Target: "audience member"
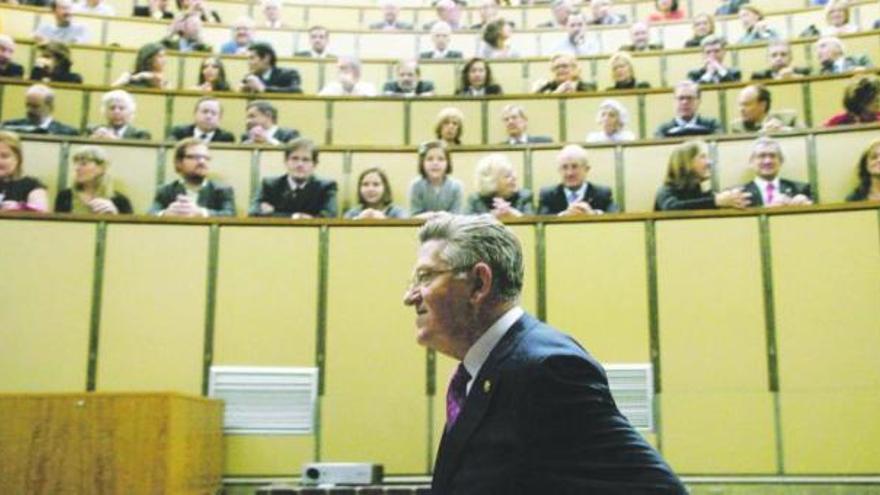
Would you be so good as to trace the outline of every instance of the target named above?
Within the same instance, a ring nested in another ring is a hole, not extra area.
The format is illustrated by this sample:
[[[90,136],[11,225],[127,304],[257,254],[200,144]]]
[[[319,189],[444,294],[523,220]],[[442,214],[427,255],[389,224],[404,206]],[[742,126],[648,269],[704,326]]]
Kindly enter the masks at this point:
[[[714,19],[710,14],[702,13],[693,17],[692,24],[693,36],[686,41],[684,45],[685,48],[700,47],[703,39],[715,33],[715,24]]]
[[[406,210],[394,204],[390,183],[384,170],[378,167],[370,167],[361,172],[358,178],[358,204],[345,212],[344,218],[357,220],[364,219],[396,219],[409,217]]]
[[[112,179],[108,171],[110,164],[109,158],[104,150],[97,146],[90,145],[81,147],[74,152],[71,159],[74,165],[74,182],[72,187],[64,189],[58,192],[55,199],[54,212],[59,213],[92,214],[133,214],[133,208],[128,198],[116,190]]]
[[[235,141],[234,135],[230,132],[218,127],[222,118],[222,109],[221,102],[214,97],[208,96],[204,96],[197,101],[194,110],[194,124],[174,126],[171,130],[169,137],[178,141],[188,138],[193,138],[207,143],[214,142],[226,142],[230,143]]]
[[[640,89],[650,88],[650,84],[645,81],[638,81],[635,77],[632,57],[626,52],[617,52],[610,57],[609,64],[614,85],[606,89],[609,90]]]
[[[282,20],[282,4],[281,0],[262,0],[262,11],[264,19],[263,26],[268,28],[279,29],[287,28],[288,27]]]
[[[395,0],[383,0],[380,4],[384,20],[370,24],[369,28],[373,30],[387,30],[391,31],[402,30],[411,30],[415,27],[410,23],[399,20],[400,9]]]
[[[225,67],[220,57],[211,56],[204,59],[201,63],[199,72],[198,83],[195,89],[206,92],[217,91],[230,91],[231,89],[226,77]]]
[[[80,133],[77,129],[54,120],[53,115],[55,94],[52,89],[43,84],[35,84],[26,89],[25,96],[26,117],[22,118],[4,121],[0,127],[5,130],[21,133],[75,136]]]
[[[780,35],[771,27],[770,27],[765,19],[764,14],[758,7],[746,4],[742,6],[738,14],[743,27],[744,32],[737,43],[740,44],[748,44],[776,40],[780,39]]]
[[[224,55],[246,55],[249,47],[254,41],[255,29],[255,21],[247,16],[241,16],[233,24],[231,28],[231,39],[222,44],[220,48],[220,53]]]
[[[44,82],[44,83],[55,82],[79,84],[83,82],[80,74],[71,71],[72,63],[70,50],[66,44],[52,41],[38,46],[37,48],[38,56],[34,59],[34,64],[31,70],[30,80]]]
[[[536,26],[540,28],[564,29],[567,24],[568,16],[575,10],[573,4],[572,0],[553,0],[551,3],[551,19]]]
[[[48,4],[54,18],[54,23],[50,24],[41,24],[34,33],[34,41],[38,43],[55,41],[66,44],[87,44],[90,40],[90,35],[87,26],[77,23],[72,22],[73,10],[73,0],[51,0]]]
[[[860,30],[857,25],[851,21],[851,15],[850,4],[848,0],[831,0],[825,6],[824,12],[825,16],[825,25],[818,29],[816,33],[810,32],[809,35],[830,36],[837,36],[856,33]]]
[[[478,56],[485,59],[516,58],[520,56],[518,50],[511,45],[512,32],[512,28],[511,24],[501,17],[485,25],[482,32],[482,40],[478,52]]]
[[[636,139],[634,133],[626,128],[628,123],[629,117],[628,112],[624,106],[616,100],[610,99],[606,99],[600,104],[596,119],[601,129],[587,134],[586,143],[622,142],[625,141],[632,141]]]
[[[700,87],[692,81],[686,80],[678,83],[674,88],[675,110],[675,117],[671,120],[660,125],[655,133],[655,137],[661,138],[666,137],[676,137],[714,134],[719,132],[721,128],[720,123],[714,118],[700,116],[698,112],[700,104]]]
[[[448,147],[452,147],[461,145],[461,137],[463,133],[464,115],[460,109],[453,107],[447,107],[440,110],[437,116],[434,132],[436,139],[443,142]]]
[[[255,100],[248,103],[246,110],[246,132],[241,135],[241,143],[246,144],[261,144],[279,146],[292,141],[300,137],[299,130],[280,127],[277,124],[278,113],[276,108],[271,102],[264,100]]]
[[[274,49],[270,44],[263,42],[255,42],[248,48],[248,64],[250,73],[243,79],[240,90],[245,92],[258,93],[266,92],[273,93],[302,93],[300,74],[296,69],[287,69],[276,67],[277,57]]]
[[[0,77],[11,78],[24,78],[24,71],[22,66],[14,62],[13,58],[16,46],[14,40],[8,35],[4,34],[0,34]]]
[[[733,15],[738,14],[741,7],[749,2],[749,0],[721,0],[720,4],[715,11],[715,15],[723,16],[724,15]]]
[[[592,39],[587,39],[587,23],[584,15],[580,12],[569,15],[566,26],[566,30],[567,36],[559,41],[553,49],[551,53],[566,53],[578,56],[594,55],[599,53],[599,47],[597,42]]]
[[[706,144],[702,141],[692,140],[677,145],[670,154],[667,171],[663,186],[658,190],[654,207],[655,211],[728,208],[746,208],[749,204],[750,195],[737,188],[718,192],[703,187],[711,177],[711,165]]]
[[[619,50],[632,52],[641,51],[662,50],[663,46],[662,43],[650,43],[650,30],[649,25],[643,22],[635,22],[630,27],[629,33],[630,35],[630,43],[621,46]]]
[[[36,178],[23,175],[23,156],[21,142],[18,136],[12,132],[0,131],[0,211],[25,211],[48,212],[48,197],[46,186]]]
[[[648,15],[648,22],[656,22],[678,20],[684,19],[686,16],[684,10],[680,9],[678,0],[655,0],[655,11]]]
[[[549,81],[545,79],[536,81],[534,85],[534,92],[538,93],[555,94],[595,91],[596,87],[595,83],[589,83],[582,80],[580,76],[580,68],[574,55],[566,53],[559,53],[551,57],[550,62],[550,66],[552,73],[552,77]]]
[[[752,84],[742,89],[738,96],[738,103],[740,114],[740,118],[733,121],[730,128],[730,133],[741,133],[790,131],[798,127],[796,112],[788,111],[770,113],[771,103],[771,93],[764,85]]]
[[[194,217],[236,216],[236,209],[233,188],[208,178],[211,157],[208,145],[203,141],[193,138],[187,138],[177,143],[174,149],[174,165],[179,178],[161,187],[157,191],[149,211],[150,215],[167,216]]]
[[[91,138],[149,140],[153,137],[149,131],[133,127],[132,123],[136,110],[136,103],[133,97],[127,92],[117,88],[106,93],[101,97],[101,102],[105,120],[103,124],[92,125],[87,128],[87,133]]]
[[[294,55],[298,57],[306,57],[319,59],[334,58],[335,56],[328,51],[329,37],[329,31],[324,26],[313,26],[308,29],[309,43],[309,49],[295,52]]]
[[[551,143],[553,138],[546,136],[537,136],[529,135],[527,131],[528,125],[528,120],[524,108],[517,104],[509,104],[502,107],[501,115],[507,134],[507,138],[502,144],[518,145],[519,144],[528,144]]]
[[[510,217],[517,217],[534,214],[532,194],[530,190],[519,187],[516,172],[508,157],[500,153],[493,153],[484,157],[478,162],[475,172],[475,187],[477,191],[468,197],[464,213],[469,214],[491,214],[497,218]]]
[[[489,23],[499,18],[500,14],[497,0],[480,0],[478,13],[481,21],[470,26],[470,29],[475,30],[481,30]]]
[[[845,111],[831,117],[823,124],[825,127],[876,122],[880,121],[880,79],[875,75],[862,75],[857,77],[845,88],[843,100]]]
[[[594,0],[590,3],[591,17],[588,24],[599,25],[614,25],[625,24],[627,23],[627,19],[626,15],[611,12],[612,0]]]
[[[801,77],[806,76],[810,74],[810,69],[796,67],[792,65],[792,59],[791,46],[787,41],[781,40],[769,42],[767,49],[770,68],[753,73],[752,79],[756,80],[771,79],[781,79]]]
[[[182,52],[212,52],[212,47],[202,41],[202,34],[203,22],[201,18],[198,14],[193,13],[191,14],[186,14],[171,25],[171,33],[159,42],[167,49]]]
[[[424,24],[422,29],[430,31],[434,23],[441,21],[445,22],[449,25],[451,29],[456,30],[464,28],[461,21],[462,13],[461,5],[457,2],[452,0],[440,0],[434,3],[436,10],[436,19]]]
[[[451,176],[453,168],[451,156],[448,147],[441,141],[429,141],[420,146],[418,152],[418,169],[420,176],[412,181],[409,188],[410,206],[410,214],[418,218],[425,218],[442,211],[453,213],[458,213],[461,209],[463,189],[461,183]]]
[[[352,56],[340,56],[337,62],[337,76],[336,80],[330,81],[320,90],[319,95],[326,96],[358,96],[371,97],[377,95],[377,91],[374,85],[370,82],[361,80],[361,64],[360,60]]]
[[[126,86],[158,89],[162,89],[168,86],[168,82],[165,78],[164,72],[166,61],[166,55],[165,48],[159,43],[148,43],[140,48],[136,55],[134,69],[133,71],[124,73],[114,82],[113,86]]]
[[[320,178],[315,173],[315,169],[319,162],[319,151],[315,143],[308,139],[299,138],[290,142],[286,147],[284,156],[287,173],[277,177],[263,178],[258,195],[255,198],[249,213],[252,216],[288,217],[294,219],[305,219],[318,217],[333,218],[337,217],[337,184],[334,180]]]
[[[501,86],[495,83],[492,76],[491,68],[488,62],[484,59],[475,57],[467,61],[462,69],[460,79],[460,84],[455,94],[457,96],[475,96],[498,95],[503,93]]]
[[[420,96],[434,96],[434,86],[433,82],[420,79],[420,70],[417,60],[405,59],[397,62],[394,67],[396,78],[395,80],[386,82],[383,88],[383,94],[391,96],[403,96],[407,97]]]
[[[726,40],[722,37],[713,35],[705,38],[701,44],[704,61],[703,67],[689,71],[687,77],[694,82],[702,84],[715,84],[729,82],[738,82],[741,78],[741,73],[739,69],[726,65],[724,60],[726,53]]]
[[[148,0],[147,5],[134,5],[132,15],[136,17],[147,17],[156,20],[170,20],[174,18],[173,12],[169,9],[168,0]]]
[[[186,16],[195,15],[199,17],[202,22],[210,22],[221,23],[222,21],[219,13],[215,10],[209,9],[203,0],[175,0],[177,8],[181,16]]]
[[[775,207],[773,206],[809,205],[813,204],[810,184],[785,179],[780,177],[780,172],[784,159],[784,154],[778,141],[767,137],[760,137],[753,142],[749,160],[751,165],[755,172],[754,180],[745,184],[741,188],[743,192],[750,195],[746,206],[758,207],[762,206]]]
[[[73,13],[78,14],[100,15],[107,16],[115,16],[116,14],[114,7],[110,5],[104,0],[84,0],[73,5]]]
[[[818,40],[815,45],[815,50],[820,67],[819,74],[838,74],[863,69],[870,66],[870,62],[865,56],[857,57],[846,55],[844,45],[840,39],[835,37],[823,37]]]
[[[557,155],[556,161],[561,181],[558,185],[550,186],[541,189],[540,194],[538,214],[566,216],[571,215],[591,215],[617,212],[620,208],[614,203],[611,189],[588,181],[587,177],[590,167],[586,150],[578,145],[570,144],[563,147]]]
[[[463,57],[462,52],[449,49],[449,44],[451,40],[451,34],[452,30],[448,23],[444,21],[437,21],[432,26],[430,32],[430,38],[433,46],[433,50],[421,52],[420,59],[459,59]]]
[[[847,196],[846,201],[880,201],[880,139],[874,139],[868,145],[861,154],[857,168],[858,184],[854,190]]]

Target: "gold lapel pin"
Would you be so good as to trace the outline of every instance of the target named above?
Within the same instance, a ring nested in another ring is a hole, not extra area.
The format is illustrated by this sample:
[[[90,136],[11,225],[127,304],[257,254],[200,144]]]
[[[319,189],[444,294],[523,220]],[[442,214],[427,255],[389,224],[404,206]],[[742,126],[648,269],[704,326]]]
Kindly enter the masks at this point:
[[[489,393],[491,389],[491,383],[489,380],[485,380],[483,383],[483,387],[484,393]]]

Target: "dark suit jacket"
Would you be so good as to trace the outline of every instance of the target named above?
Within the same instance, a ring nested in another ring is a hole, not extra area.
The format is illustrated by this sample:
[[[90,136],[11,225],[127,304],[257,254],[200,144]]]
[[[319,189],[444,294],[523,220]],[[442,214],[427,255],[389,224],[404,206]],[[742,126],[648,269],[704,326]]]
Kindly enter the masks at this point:
[[[39,128],[35,126],[26,118],[5,121],[0,125],[3,129],[22,133],[58,135],[78,136],[81,133],[75,128],[59,122],[53,119],[47,129]]]
[[[780,178],[780,184],[778,193],[793,197],[799,194],[806,196],[812,200],[811,184]],[[748,206],[753,207],[758,207],[763,206],[763,197],[755,181],[751,181],[741,186],[743,191],[751,194]]]
[[[727,67],[727,73],[722,77],[718,77],[716,73],[714,80],[709,83],[715,83],[736,82],[741,80],[742,75],[739,69],[731,67]],[[701,79],[706,72],[706,68],[704,66],[703,68],[695,69],[688,72],[687,77],[692,81],[698,83],[702,82]]]
[[[171,130],[170,137],[178,141],[187,138],[194,137],[195,125],[191,124],[187,125],[174,126]],[[235,140],[234,135],[230,132],[217,127],[212,137],[211,142],[234,142]]]
[[[503,94],[503,88],[498,84],[493,83],[485,86],[485,95],[499,95]],[[455,95],[458,96],[472,96],[468,91],[461,89],[457,89]]]
[[[757,80],[774,79],[774,71],[768,68],[764,70],[755,72],[751,75],[753,80]],[[810,75],[811,71],[810,68],[797,67],[793,68],[794,73],[806,76]]]
[[[655,137],[675,137],[714,134],[720,132],[721,128],[720,123],[716,119],[709,117],[703,117],[698,115],[694,126],[684,127],[680,127],[674,118],[667,122],[660,125],[655,133]]]
[[[596,84],[592,82],[587,82],[580,79],[577,83],[576,92],[582,92],[595,91],[597,88]],[[555,81],[549,81],[538,89],[536,92],[539,93],[551,93],[555,91],[560,84],[559,82]]]
[[[415,28],[412,24],[402,21],[395,21],[391,29],[400,30],[412,30]],[[381,30],[388,29],[386,22],[382,21],[372,23],[368,26],[372,30]]]
[[[297,191],[291,190],[287,174],[279,176],[263,179],[259,192],[253,202],[249,211],[249,216],[262,216],[289,217],[294,213],[306,213],[316,217],[335,218],[337,214],[337,185],[335,181],[322,179],[314,176],[310,177],[303,188]],[[271,204],[275,211],[271,214],[265,215],[260,212],[260,206],[263,202]]]
[[[23,78],[24,74],[23,67],[19,64],[13,62],[9,62],[9,64],[2,70],[0,70],[0,77],[17,78]]]
[[[30,80],[35,81],[42,81],[47,78],[51,82],[56,82],[78,84],[82,84],[83,80],[80,74],[72,72],[56,72],[54,73],[46,71],[44,68],[35,66],[31,68]]]
[[[145,140],[151,140],[152,138],[151,133],[146,130],[127,125],[121,137],[122,139]],[[92,125],[88,126],[85,135],[91,135],[96,129],[107,126],[102,125]]]
[[[229,186],[216,183],[209,179],[199,192],[197,201],[198,206],[207,209],[210,216],[235,216],[236,210],[233,189]],[[186,188],[179,179],[158,188],[153,203],[148,212],[154,215],[165,209],[176,200],[178,195],[186,194]]]
[[[447,59],[459,59],[463,58],[462,52],[453,50],[448,50],[444,58]],[[421,52],[419,58],[422,59],[434,59],[434,51],[424,51],[426,52]]]
[[[686,490],[671,469],[619,411],[610,393],[606,376],[600,364],[572,339],[527,314],[516,321],[491,352],[473,382],[456,423],[442,437],[433,474],[432,495],[637,494],[685,494]]]
[[[714,192],[710,191],[703,191],[699,188],[682,190],[683,189],[675,189],[668,185],[663,184],[658,191],[655,198],[655,202],[654,211],[660,211],[681,210],[704,209],[717,209]]]
[[[299,130],[280,127],[277,127],[276,131],[271,137],[277,140],[281,143],[286,143],[300,136]],[[241,136],[241,142],[244,143],[248,140],[248,134],[244,132]]]
[[[269,79],[260,78],[266,87],[264,91],[272,93],[302,93],[301,84],[301,78],[299,72],[295,69],[285,69],[276,67],[272,69]]]
[[[558,214],[568,208],[568,202],[564,186],[561,184],[547,187],[541,189],[540,194],[538,214],[545,215]],[[607,187],[588,182],[588,187],[582,200],[588,204],[594,209],[603,211],[607,213],[614,213],[619,211],[618,206],[614,203],[612,190]]]
[[[404,95],[407,93],[399,86],[397,81],[387,81],[383,87],[383,94]],[[433,81],[420,80],[417,84],[414,94],[418,95],[429,92],[433,92],[435,89]]]

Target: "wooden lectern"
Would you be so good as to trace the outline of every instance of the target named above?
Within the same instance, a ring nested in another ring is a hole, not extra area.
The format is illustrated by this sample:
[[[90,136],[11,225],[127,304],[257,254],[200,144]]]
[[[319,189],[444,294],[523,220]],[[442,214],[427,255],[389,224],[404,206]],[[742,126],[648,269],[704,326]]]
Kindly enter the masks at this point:
[[[0,492],[7,494],[200,494],[214,494],[220,489],[223,464],[222,414],[223,406],[221,401],[172,393],[98,393],[19,394],[0,394]]]

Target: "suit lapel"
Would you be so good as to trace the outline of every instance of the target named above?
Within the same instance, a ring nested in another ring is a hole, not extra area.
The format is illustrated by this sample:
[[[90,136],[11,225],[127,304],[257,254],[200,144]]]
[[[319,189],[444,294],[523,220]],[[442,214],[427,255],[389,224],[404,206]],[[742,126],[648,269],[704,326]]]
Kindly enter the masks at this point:
[[[751,193],[750,202],[752,206],[763,206],[763,198],[762,194],[757,185],[753,180],[744,186],[744,192]]]

